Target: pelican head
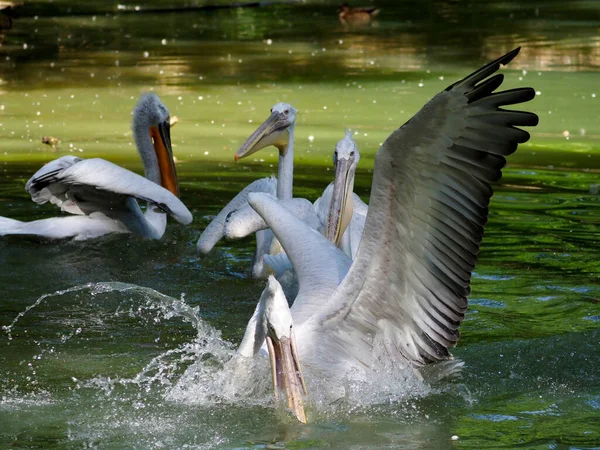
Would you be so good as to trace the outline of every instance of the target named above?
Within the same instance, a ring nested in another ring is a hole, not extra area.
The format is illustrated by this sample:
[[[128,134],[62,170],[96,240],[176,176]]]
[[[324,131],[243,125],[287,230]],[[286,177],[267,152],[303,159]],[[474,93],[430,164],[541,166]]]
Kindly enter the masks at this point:
[[[333,192],[330,203],[326,226],[326,237],[337,246],[352,217],[353,209],[352,197],[353,191],[355,171],[360,157],[356,143],[351,138],[353,132],[347,131],[343,139],[337,143],[333,158],[335,174]]]
[[[277,147],[281,155],[285,156],[288,146],[290,134],[290,128],[293,128],[296,118],[296,109],[287,103],[277,103],[272,107],[270,116],[244,143],[237,152],[234,157],[235,161],[248,156],[262,149],[271,145]]]
[[[142,95],[133,112],[133,132],[140,155],[144,163],[147,177],[153,181],[158,182],[166,189],[179,197],[179,190],[177,176],[172,152],[170,132],[170,115],[168,110],[155,93],[148,93]],[[152,147],[143,145],[147,138],[149,133],[152,143]]]
[[[280,391],[284,392],[287,398],[288,406],[299,421],[303,423],[307,422],[303,404],[303,396],[307,393],[296,348],[292,318],[287,300],[280,285],[273,276],[270,276],[260,301],[264,301],[263,320],[263,328],[266,332],[266,341],[270,359],[275,397],[278,400]]]

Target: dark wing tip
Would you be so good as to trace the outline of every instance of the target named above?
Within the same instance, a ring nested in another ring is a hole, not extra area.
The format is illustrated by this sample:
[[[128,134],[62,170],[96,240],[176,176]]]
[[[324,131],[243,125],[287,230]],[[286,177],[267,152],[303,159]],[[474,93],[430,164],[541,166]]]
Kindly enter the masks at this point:
[[[522,95],[521,99],[522,98],[521,102],[526,102],[531,100],[536,97],[536,92],[533,88],[529,87],[524,87],[526,88],[521,88]]]
[[[495,72],[499,69],[501,64],[505,66],[513,60],[520,51],[521,47],[518,47],[482,67],[461,80],[460,80],[446,88],[445,91],[449,91],[458,86],[468,86],[470,90],[479,82]]]
[[[498,63],[503,65],[505,66],[513,60],[520,51],[521,47],[519,46],[499,58],[495,61],[490,64],[493,64]]]

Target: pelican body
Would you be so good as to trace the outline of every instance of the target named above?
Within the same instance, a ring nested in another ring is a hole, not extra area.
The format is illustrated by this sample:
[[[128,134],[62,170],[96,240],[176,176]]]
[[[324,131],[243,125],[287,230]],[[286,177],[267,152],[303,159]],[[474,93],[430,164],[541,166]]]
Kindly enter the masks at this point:
[[[52,161],[41,168],[26,183],[26,191],[30,193],[34,202],[41,204],[49,202],[58,206],[61,210],[73,215],[27,222],[0,217],[0,235],[28,235],[53,240],[71,238],[75,240],[84,240],[112,233],[134,233],[147,238],[160,239],[165,232],[168,213],[180,223],[189,224],[193,216],[179,198],[179,190],[171,146],[169,113],[156,94],[145,94],[140,99],[133,113],[133,135],[145,169],[146,178],[100,158],[84,159],[72,156],[65,156]],[[138,200],[147,201],[145,212],[139,207]]]
[[[476,262],[493,191],[490,185],[501,178],[506,156],[516,151],[518,144],[529,140],[529,133],[517,127],[538,125],[538,118],[534,113],[510,110],[502,107],[526,102],[536,97],[533,88],[523,88],[494,92],[503,82],[503,74],[493,74],[517,55],[517,48],[452,85],[429,101],[415,116],[389,136],[376,154],[369,207],[361,244],[353,261],[331,242],[283,207],[277,199],[267,194],[252,193],[248,198],[249,203],[265,221],[280,242],[294,266],[299,282],[299,292],[290,310],[276,281],[271,279],[257,307],[255,326],[261,328],[245,341],[245,350],[260,348],[264,341],[270,357],[274,387],[285,394],[294,416],[303,423],[307,420],[302,402],[304,379],[301,363],[305,373],[317,373],[329,382],[339,386],[348,377],[367,379],[369,374],[389,366],[413,370],[452,358],[449,349],[457,344],[460,325],[467,309],[471,274]]]

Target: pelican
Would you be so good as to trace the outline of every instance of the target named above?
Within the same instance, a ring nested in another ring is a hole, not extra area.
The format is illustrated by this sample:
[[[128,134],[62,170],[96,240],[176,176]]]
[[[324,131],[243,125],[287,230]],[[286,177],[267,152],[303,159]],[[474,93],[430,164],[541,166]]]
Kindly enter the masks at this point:
[[[270,279],[246,331],[240,352],[244,355],[255,355],[265,350],[269,354],[275,393],[283,392],[294,415],[301,422],[307,422],[303,404],[306,387],[303,373],[317,373],[330,384],[339,386],[346,377],[365,379],[382,368],[393,367],[418,370],[429,364],[451,359],[450,348],[456,345],[459,337],[458,329],[467,309],[471,273],[475,265],[487,218],[489,201],[493,193],[490,185],[501,178],[506,156],[516,151],[518,144],[528,141],[530,135],[517,126],[537,126],[538,118],[534,113],[508,110],[500,107],[527,102],[536,96],[532,88],[520,88],[493,93],[503,82],[503,74],[493,74],[519,54],[517,48],[450,86],[432,99],[406,123],[389,136],[376,154],[369,208],[362,240],[354,261],[318,232],[308,226],[268,194],[251,193],[248,202],[265,221],[282,245],[293,265],[299,280],[299,293],[290,309],[277,280]]]
[[[34,202],[41,204],[48,202],[56,205],[63,211],[74,215],[26,222],[0,217],[0,235],[31,235],[52,240],[71,238],[75,240],[84,240],[112,233],[135,233],[147,238],[160,239],[165,231],[168,213],[180,223],[190,224],[193,216],[179,198],[179,190],[171,146],[169,113],[156,94],[142,95],[133,113],[133,135],[144,166],[146,178],[100,158],[84,159],[72,156],[64,156],[48,163],[35,173],[26,183],[26,189],[31,195]],[[148,203],[143,213],[136,200],[143,200]]]
[[[280,200],[287,200],[292,198],[293,181],[293,157],[294,147],[293,143],[296,115],[296,108],[286,103],[277,103],[272,107],[270,117],[260,125],[242,145],[235,155],[233,160],[237,161],[271,145],[275,146],[279,150],[278,178],[269,177],[257,180],[246,187],[228,203],[212,221],[202,233],[197,243],[197,251],[203,254],[209,253],[216,244],[224,235],[224,227],[228,216],[237,210],[247,205],[247,196],[253,192],[264,192],[277,195]],[[268,272],[263,260],[263,256],[271,251],[272,239],[272,233],[266,229],[256,232],[256,250],[252,270],[252,278],[265,278]]]
[[[327,186],[322,195],[313,203],[301,198],[281,200],[280,204],[323,234],[332,242],[339,247],[349,256],[353,258],[357,252],[363,230],[368,207],[353,191],[355,174],[360,155],[358,148],[352,137],[352,131],[347,131],[343,139],[337,143],[333,154],[334,176],[334,181]],[[269,228],[264,221],[249,205],[229,214],[225,221],[224,234],[229,239],[238,239],[261,230]],[[289,261],[279,258],[273,258],[265,254],[266,261],[278,274],[290,268]]]

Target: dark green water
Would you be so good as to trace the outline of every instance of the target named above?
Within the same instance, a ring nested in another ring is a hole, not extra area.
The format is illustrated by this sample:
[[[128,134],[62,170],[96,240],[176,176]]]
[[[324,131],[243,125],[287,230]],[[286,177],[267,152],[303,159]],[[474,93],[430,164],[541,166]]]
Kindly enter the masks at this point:
[[[58,215],[51,205],[36,206],[24,191],[24,183],[42,163],[71,152],[83,157],[102,156],[139,172],[130,130],[131,111],[140,93],[154,88],[179,121],[172,134],[183,198],[196,218],[189,228],[171,224],[164,239],[156,243],[122,235],[86,243],[47,243],[11,238],[0,239],[0,369],[0,448],[473,448],[591,449],[600,447],[600,215],[598,190],[600,163],[600,4],[592,1],[528,2],[405,1],[398,5],[390,0],[376,3],[382,10],[376,23],[364,28],[343,27],[337,19],[336,2],[315,1],[269,5],[260,8],[208,9],[153,13],[145,9],[198,6],[202,3],[179,2],[126,4],[126,12],[110,2],[27,2],[10,30],[0,33],[0,215],[26,220]],[[355,191],[368,201],[373,157],[380,143],[436,93],[483,63],[520,44],[524,49],[504,72],[507,87],[531,85],[540,93],[528,106],[541,117],[530,141],[511,156],[493,200],[461,340],[454,353],[466,362],[460,378],[431,387],[389,385],[386,399],[361,391],[353,401],[324,405],[316,399],[309,408],[310,425],[301,427],[272,405],[268,389],[236,393],[227,382],[222,366],[239,341],[264,285],[247,277],[253,248],[251,242],[223,242],[208,258],[195,255],[196,239],[215,213],[248,182],[276,171],[275,151],[259,153],[246,164],[233,164],[232,154],[279,100],[297,106],[295,195],[315,199],[331,179],[331,152],[347,127],[354,129],[362,156]],[[58,136],[62,141],[56,151],[39,143],[43,135]]]

